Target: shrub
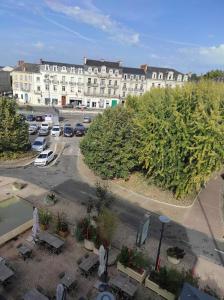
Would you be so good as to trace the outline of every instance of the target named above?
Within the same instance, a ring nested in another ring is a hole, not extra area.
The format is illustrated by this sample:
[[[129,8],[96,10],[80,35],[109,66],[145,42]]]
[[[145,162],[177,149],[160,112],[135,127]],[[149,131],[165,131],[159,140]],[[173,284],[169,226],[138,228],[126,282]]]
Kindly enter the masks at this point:
[[[185,251],[182,249],[178,247],[170,247],[172,248],[168,248],[167,251],[167,255],[174,258],[179,259],[183,259],[185,255]]]
[[[45,225],[49,225],[49,223],[50,223],[52,219],[52,215],[49,211],[44,209],[40,209],[38,213],[39,217],[40,224]]]
[[[60,214],[58,213],[56,220],[56,232],[60,232],[60,231],[64,232],[68,232],[68,223],[64,214]]]
[[[147,262],[142,252],[137,250],[138,249],[131,249],[125,246],[123,246],[117,258],[117,259],[120,263],[126,267],[128,267],[132,268],[137,271],[141,271],[143,269],[147,266]]]

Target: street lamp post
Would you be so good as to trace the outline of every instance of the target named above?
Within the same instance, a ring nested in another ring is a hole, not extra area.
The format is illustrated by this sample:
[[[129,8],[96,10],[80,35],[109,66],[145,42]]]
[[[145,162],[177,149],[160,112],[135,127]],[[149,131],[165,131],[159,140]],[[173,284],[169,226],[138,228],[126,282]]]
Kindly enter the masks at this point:
[[[158,249],[156,261],[155,268],[156,272],[158,270],[158,266],[159,262],[160,252],[161,246],[163,235],[165,224],[169,223],[170,221],[170,219],[168,217],[164,216],[159,216],[159,219],[162,224],[162,226],[161,231],[159,244]]]

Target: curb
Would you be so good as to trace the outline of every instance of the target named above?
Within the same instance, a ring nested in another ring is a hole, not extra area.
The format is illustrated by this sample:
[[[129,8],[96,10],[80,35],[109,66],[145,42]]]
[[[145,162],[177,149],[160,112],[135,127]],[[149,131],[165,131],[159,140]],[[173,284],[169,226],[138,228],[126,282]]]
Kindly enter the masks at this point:
[[[183,206],[162,202],[158,200],[151,198],[148,197],[138,193],[131,190],[129,190],[122,186],[113,182],[109,181],[109,184],[114,187],[127,192],[128,193],[130,193],[135,196],[140,197],[144,199],[144,201],[151,201],[158,204],[164,205],[170,207],[181,209],[188,209],[192,208],[199,196],[202,191],[202,189],[200,190],[196,196],[191,204],[187,206]],[[85,164],[82,158],[81,152],[79,150],[79,153],[77,161],[77,168],[82,178],[87,182],[93,186],[94,185],[91,179],[91,184],[89,179],[84,173],[83,175],[82,169],[80,166],[80,164],[81,160],[83,164],[91,171]],[[145,209],[144,206],[140,205],[141,207]],[[93,176],[97,177],[96,175]],[[129,201],[128,199],[125,200]],[[96,179],[95,182],[97,179],[96,177]]]
[[[11,169],[24,168],[33,163],[33,159],[37,156],[36,155],[32,157],[32,160],[28,160],[30,161],[24,164],[18,165],[13,165],[14,162],[12,161],[10,165],[8,164],[4,165],[0,164],[0,168],[7,169]]]

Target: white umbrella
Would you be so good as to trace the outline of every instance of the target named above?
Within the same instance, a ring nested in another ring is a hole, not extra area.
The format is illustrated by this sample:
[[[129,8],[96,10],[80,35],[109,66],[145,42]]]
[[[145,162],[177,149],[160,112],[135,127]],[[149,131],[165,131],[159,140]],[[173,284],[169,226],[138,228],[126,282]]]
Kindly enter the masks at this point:
[[[99,249],[99,264],[100,262],[98,270],[98,275],[100,278],[105,271],[106,261],[106,253],[105,249],[103,245],[101,245]]]
[[[32,231],[33,235],[32,233],[34,239],[36,238],[37,234],[40,230],[39,225],[39,219],[38,210],[35,206],[35,209],[33,211],[33,224]]]
[[[66,294],[65,289],[63,285],[64,284],[59,284],[57,285],[56,294],[56,300],[66,300]]]

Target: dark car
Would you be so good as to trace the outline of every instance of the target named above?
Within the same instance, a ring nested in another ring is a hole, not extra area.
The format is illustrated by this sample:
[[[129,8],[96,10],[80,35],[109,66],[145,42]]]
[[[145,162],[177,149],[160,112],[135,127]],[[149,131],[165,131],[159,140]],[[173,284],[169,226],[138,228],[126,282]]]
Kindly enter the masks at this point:
[[[63,133],[65,137],[72,137],[74,135],[74,131],[72,127],[70,126],[64,126],[64,128]]]
[[[36,121],[35,120],[35,116],[31,114],[29,115],[27,115],[26,120],[30,122]]]
[[[37,115],[35,118],[37,122],[43,122],[44,121],[44,117],[40,115]]]
[[[85,135],[86,129],[83,124],[79,123],[78,122],[75,126],[74,130],[74,134],[77,136],[81,136]]]

